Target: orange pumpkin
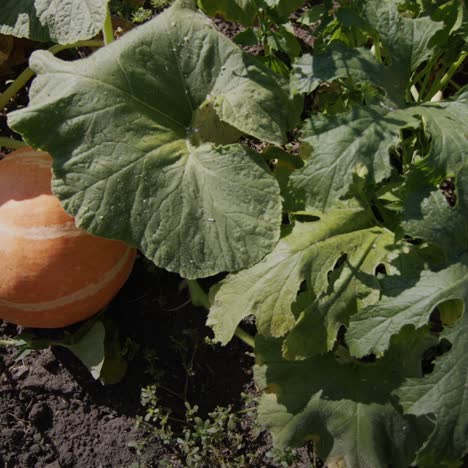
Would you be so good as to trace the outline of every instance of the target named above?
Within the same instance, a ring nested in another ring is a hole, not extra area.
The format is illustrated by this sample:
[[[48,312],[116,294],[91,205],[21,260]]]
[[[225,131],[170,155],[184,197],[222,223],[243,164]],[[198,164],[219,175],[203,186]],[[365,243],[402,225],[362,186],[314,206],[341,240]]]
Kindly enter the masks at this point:
[[[125,282],[132,268],[136,251],[119,241],[95,237],[76,227],[73,218],[67,214],[51,191],[51,157],[46,153],[22,148],[0,160],[0,318],[26,327],[55,328],[76,323],[95,314],[109,302]]]

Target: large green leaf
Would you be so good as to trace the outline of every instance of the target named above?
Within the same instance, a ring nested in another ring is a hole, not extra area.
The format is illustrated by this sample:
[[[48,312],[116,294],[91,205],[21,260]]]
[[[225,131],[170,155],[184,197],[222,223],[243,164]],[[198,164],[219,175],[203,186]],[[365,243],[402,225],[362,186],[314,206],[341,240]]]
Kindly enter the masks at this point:
[[[209,276],[222,271],[238,270],[257,262],[273,248],[279,237],[281,206],[278,184],[258,155],[240,145],[216,146],[209,142],[211,132],[206,127],[198,128],[201,109],[212,106],[221,122],[248,134],[276,144],[284,142],[287,129],[293,125],[299,109],[292,105],[280,79],[216,31],[205,16],[178,2],[162,14],[87,58],[74,62],[64,62],[45,52],[34,53],[30,63],[38,75],[32,86],[29,107],[9,115],[9,123],[32,145],[48,151],[54,156],[54,191],[81,227],[96,235],[120,239],[137,246],[158,265],[189,278]]]
[[[443,23],[434,21],[428,16],[413,19],[402,16],[398,10],[398,2],[394,0],[372,0],[365,2],[364,15],[371,27],[377,31],[382,42],[388,51],[391,61],[391,68],[396,72],[401,74],[402,85],[406,88],[411,74],[420,64],[431,57],[435,44],[431,41],[437,32],[443,29]]]
[[[339,199],[348,195],[353,179],[354,170],[363,164],[367,169],[369,182],[375,184],[390,176],[392,169],[390,163],[389,149],[400,141],[400,130],[405,127],[416,127],[420,124],[414,115],[418,110],[400,109],[393,110],[387,107],[357,107],[347,114],[332,117],[322,116],[315,116],[307,121],[302,131],[303,148],[302,153],[307,160],[305,166],[292,174],[290,181],[291,189],[299,193],[304,200],[306,209],[317,209],[324,212],[333,209]]]
[[[468,299],[468,254],[464,254],[449,266],[439,271],[424,270],[420,272],[416,270],[404,271],[399,275],[391,275],[382,281],[383,296],[379,303],[369,306],[351,317],[346,339],[352,354],[359,357],[372,353],[380,354],[388,348],[392,335],[399,333],[404,326],[411,325],[417,328],[423,327],[428,323],[430,315],[439,304],[455,299],[463,301],[466,307]]]
[[[374,363],[364,363],[352,360],[343,353],[341,357],[330,354],[315,357],[302,361],[288,361],[281,357],[281,341],[258,337],[256,345],[257,364],[255,370],[256,381],[265,393],[260,400],[259,413],[260,422],[268,427],[272,432],[275,444],[282,446],[301,446],[305,440],[313,440],[320,456],[325,462],[351,468],[375,468],[392,466],[405,467],[411,463],[417,450],[426,438],[432,427],[425,421],[403,415],[390,401],[391,392],[401,384],[406,376],[417,377],[421,375],[420,362],[422,354],[433,342],[426,330],[416,334],[406,333],[396,339],[389,353],[382,359]]]
[[[38,41],[52,41],[62,44],[68,44],[93,37],[103,28],[108,0],[4,0],[0,12],[0,34],[12,35],[19,37],[24,37]]]
[[[346,208],[333,211],[315,222],[296,222],[292,232],[284,236],[273,251],[255,266],[229,276],[216,288],[207,324],[214,328],[216,339],[223,343],[227,343],[233,335],[236,327],[241,320],[251,314],[256,315],[258,331],[267,336],[282,336],[294,327],[296,320],[292,308],[303,281],[307,282],[307,288],[313,296],[321,299],[329,291],[330,285],[329,274],[343,255],[347,255],[349,262],[345,268],[352,268],[362,262],[369,256],[374,244],[379,247],[379,255],[384,256],[384,245],[391,242],[391,237],[381,228],[374,226],[372,218],[364,210],[353,208]],[[349,304],[345,301],[337,304],[336,318],[330,318],[329,337],[325,334],[317,346],[322,349],[325,343],[332,343],[336,337],[337,322],[345,312]],[[358,278],[346,271],[340,281],[335,284],[336,288],[357,287]],[[333,291],[328,300],[338,299]],[[296,344],[294,353],[301,353]]]
[[[289,359],[301,359],[332,350],[336,340],[340,326],[348,324],[349,317],[362,307],[378,301],[380,294],[379,282],[376,277],[376,267],[385,263],[391,247],[394,243],[394,235],[384,229],[375,228],[356,232],[354,237],[342,251],[346,251],[346,257],[342,266],[333,272],[329,279],[330,284],[326,293],[318,297],[309,297],[298,306],[300,314],[296,325],[285,338],[283,349],[284,356]]]
[[[334,44],[323,53],[316,55],[305,54],[294,62],[291,77],[291,91],[295,94],[304,94],[313,92],[321,83],[330,82],[342,78],[351,78],[357,82],[365,82],[373,84],[385,90],[393,102],[402,103],[402,90],[399,76],[390,68],[378,62],[369,50],[362,48],[351,48],[338,44]]]
[[[366,166],[368,170],[368,183],[372,185],[381,182],[392,174],[389,150],[399,143],[401,130],[409,127],[414,128],[424,122],[425,128],[432,137],[431,151],[424,159],[415,165],[415,183],[418,187],[412,187],[408,196],[407,219],[420,218],[419,211],[420,196],[427,192],[427,180],[432,184],[432,189],[445,178],[455,174],[455,169],[464,159],[467,146],[467,139],[464,129],[464,123],[468,116],[467,92],[459,94],[453,101],[445,101],[437,104],[429,103],[407,107],[402,109],[393,109],[385,105],[361,107],[351,110],[348,114],[329,117],[325,116],[315,116],[307,121],[302,131],[303,148],[302,152],[306,160],[305,166],[291,175],[291,189],[297,191],[303,199],[306,209],[316,209],[326,211],[333,208],[338,200],[348,194],[353,180],[353,169],[360,165]],[[436,217],[430,216],[431,230],[438,222]],[[416,227],[407,225],[408,233],[416,235]],[[436,230],[444,230],[442,223]]]
[[[435,460],[445,460],[452,463],[456,466],[461,458],[468,452],[468,315],[465,302],[463,317],[452,327],[447,328],[440,336],[450,342],[452,346],[449,353],[435,361],[435,370],[429,375],[421,379],[408,379],[397,392],[406,413],[417,415],[435,415],[436,421],[435,429],[418,456],[417,461],[421,466],[431,466]]]

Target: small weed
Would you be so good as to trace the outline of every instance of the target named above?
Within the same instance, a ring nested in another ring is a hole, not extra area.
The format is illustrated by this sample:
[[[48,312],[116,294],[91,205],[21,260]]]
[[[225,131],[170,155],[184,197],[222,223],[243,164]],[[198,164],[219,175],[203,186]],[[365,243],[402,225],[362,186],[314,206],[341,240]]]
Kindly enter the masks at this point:
[[[244,393],[244,409],[236,413],[231,406],[223,407],[217,407],[204,418],[200,416],[198,406],[185,401],[185,414],[182,420],[173,416],[171,411],[163,407],[158,396],[159,386],[155,384],[143,388],[141,394],[141,404],[146,412],[137,421],[138,427],[144,429],[147,435],[143,440],[131,443],[139,455],[143,454],[145,447],[155,439],[166,447],[170,454],[165,460],[161,460],[159,466],[174,466],[170,464],[179,463],[188,468],[197,468],[209,466],[224,467],[262,466],[266,460],[269,466],[292,466],[300,460],[300,454],[294,449],[281,450],[274,448],[266,452],[254,448],[256,442],[263,433],[263,429],[255,422],[255,414],[254,397]]]
[[[138,24],[144,23],[145,22],[152,18],[153,13],[151,9],[140,7],[132,13],[131,19],[133,23]]]
[[[142,2],[130,2],[123,0],[111,0],[110,6],[112,14],[131,21],[136,24],[141,24],[151,19],[156,14],[162,11],[173,3],[173,0],[154,0]]]
[[[162,10],[170,6],[173,1],[174,0],[151,0],[151,4],[154,9],[158,10]]]
[[[121,349],[121,356],[124,357],[127,362],[129,362],[133,360],[138,354],[141,348],[141,345],[130,337],[127,337],[124,342]]]
[[[150,348],[145,348],[143,351],[143,357],[146,363],[146,367],[145,374],[149,375],[153,382],[157,382],[161,381],[164,376],[163,366],[161,366],[157,353],[154,349]]]
[[[162,364],[156,348],[144,347],[139,351],[146,363],[146,374],[152,383],[141,389],[140,402],[143,412],[137,419],[137,426],[142,432],[142,438],[132,442],[131,446],[140,458],[139,466],[144,467],[145,454],[152,443],[161,444],[165,449],[166,455],[158,460],[158,467],[167,467],[182,466],[190,468],[209,467],[224,467],[235,468],[267,466],[274,467],[292,466],[300,460],[300,453],[293,449],[281,450],[272,448],[266,432],[256,421],[256,397],[250,393],[241,393],[241,409],[237,410],[231,406],[218,406],[207,414],[202,415],[199,406],[191,402],[189,389],[193,380],[207,363],[201,361],[204,347],[211,349],[218,345],[196,329],[188,327],[169,337],[169,347],[174,361],[181,369],[184,376],[177,386],[179,392],[174,391],[175,386],[171,373],[162,371]],[[175,402],[176,406],[171,410],[168,406],[169,402]],[[132,349],[132,342],[123,347]]]

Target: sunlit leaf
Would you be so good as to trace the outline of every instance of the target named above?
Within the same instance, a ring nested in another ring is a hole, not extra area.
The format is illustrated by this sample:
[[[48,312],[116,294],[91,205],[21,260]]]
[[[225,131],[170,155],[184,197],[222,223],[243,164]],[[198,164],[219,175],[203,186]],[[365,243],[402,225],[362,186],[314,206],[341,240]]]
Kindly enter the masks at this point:
[[[303,280],[316,298],[326,301],[330,286],[329,275],[338,260],[344,255],[348,256],[351,268],[367,258],[375,244],[378,248],[378,257],[384,257],[386,253],[384,246],[393,238],[383,230],[373,225],[373,221],[369,214],[358,208],[345,208],[336,210],[319,220],[312,222],[296,222],[292,232],[284,236],[273,251],[255,266],[229,276],[216,288],[207,324],[213,327],[217,339],[223,343],[227,343],[233,335],[236,327],[241,320],[252,313],[256,316],[258,330],[263,334],[269,336],[282,336],[294,327],[296,320],[291,307],[296,300]],[[324,324],[319,330],[324,334],[316,345],[321,349],[328,347],[323,343],[332,343],[336,336],[336,325],[340,315],[345,316],[345,310],[348,304],[346,300],[341,305],[337,305],[337,317],[330,319],[329,336],[324,329]],[[301,349],[302,341],[294,346],[294,353],[310,353],[311,351]],[[350,274],[345,281],[350,281],[350,287],[358,287]]]

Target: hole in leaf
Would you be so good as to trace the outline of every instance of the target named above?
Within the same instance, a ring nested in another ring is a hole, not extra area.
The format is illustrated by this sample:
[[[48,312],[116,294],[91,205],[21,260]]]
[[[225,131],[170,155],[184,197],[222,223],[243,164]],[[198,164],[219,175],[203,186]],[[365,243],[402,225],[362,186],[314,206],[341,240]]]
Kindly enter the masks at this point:
[[[338,330],[337,335],[335,346],[338,342],[339,345],[344,346],[347,350],[348,348],[348,346],[345,339],[346,329],[347,328],[343,325],[341,325]]]
[[[423,244],[423,240],[421,239],[412,238],[408,236],[404,236],[404,240],[410,244],[412,245],[419,246]]]
[[[394,167],[399,174],[403,174],[403,165],[401,152],[399,148],[393,148],[390,152],[390,163],[392,167]]]
[[[335,115],[350,111],[357,105],[364,105],[373,103],[376,99],[380,99],[384,94],[381,88],[349,78],[341,78],[331,82],[327,82],[323,83],[315,90],[312,108],[313,112],[323,112],[329,115]]]
[[[211,142],[222,145],[225,145],[237,142],[243,134],[234,127],[220,120],[219,116],[215,109],[211,101],[206,101],[194,112],[191,125],[186,128],[186,135],[193,146],[198,146],[204,142]]]
[[[376,276],[380,276],[385,275],[386,277],[387,273],[386,268],[384,264],[378,264],[375,269],[374,275]]]
[[[400,142],[394,147],[390,148],[390,162],[397,172],[402,175],[408,172],[413,165],[418,161],[425,158],[429,152],[431,145],[431,136],[424,130],[422,123],[418,128],[405,129],[401,130],[400,137]]]
[[[335,265],[333,269],[336,270],[342,266],[346,261],[348,256],[347,254],[344,254],[336,261]]]
[[[338,259],[332,269],[327,274],[328,283],[331,284],[333,281],[337,279],[337,275],[333,275],[333,273],[340,269],[347,259],[347,254],[342,254]]]
[[[414,136],[414,129],[410,128],[403,128],[401,131],[401,136],[402,140],[406,140]]]
[[[303,111],[301,115],[301,120],[305,120],[310,117],[313,111],[314,99],[312,95],[308,94],[304,97],[304,104]]]
[[[241,136],[239,142],[245,146],[252,149],[257,152],[262,153],[265,149],[267,145],[266,143],[254,137],[243,135],[245,136]]]
[[[453,177],[449,177],[443,181],[439,186],[439,188],[443,194],[449,206],[453,208],[456,205],[457,199],[455,184],[455,180]]]
[[[423,355],[422,366],[422,371],[424,376],[430,373],[434,370],[434,363],[435,359],[441,356],[446,353],[450,350],[452,346],[450,342],[444,339],[442,339],[438,344],[432,347],[425,351]]]
[[[443,327],[440,316],[440,312],[438,308],[436,307],[433,312],[432,312],[429,320],[429,324],[431,333],[438,334],[443,330]]]
[[[320,220],[320,217],[314,216],[316,215],[311,215],[304,213],[305,214],[300,214],[294,215],[295,220],[299,221],[300,222],[315,222]]]
[[[303,293],[307,292],[308,288],[307,286],[307,282],[305,279],[300,285],[298,292],[298,295],[302,293]]]
[[[373,213],[376,218],[380,223],[384,223],[384,220],[380,212],[379,211],[376,206],[372,205],[371,208]]]
[[[440,323],[444,326],[451,326],[462,316],[464,308],[464,301],[457,299],[453,299],[444,302],[438,305],[437,307],[439,314]]]

